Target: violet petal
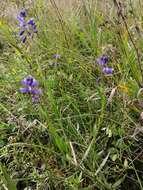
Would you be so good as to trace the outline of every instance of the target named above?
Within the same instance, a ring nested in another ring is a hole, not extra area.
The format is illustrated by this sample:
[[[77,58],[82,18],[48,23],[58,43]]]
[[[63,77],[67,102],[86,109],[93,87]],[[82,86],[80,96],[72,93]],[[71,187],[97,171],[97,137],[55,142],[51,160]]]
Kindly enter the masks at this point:
[[[29,93],[30,91],[30,89],[28,88],[21,88],[19,89],[21,93]]]
[[[42,90],[40,89],[32,89],[31,92],[31,94],[36,95],[37,94],[41,94],[42,92]]]
[[[102,71],[103,71],[104,74],[112,74],[114,70],[113,68],[108,67],[104,67]]]

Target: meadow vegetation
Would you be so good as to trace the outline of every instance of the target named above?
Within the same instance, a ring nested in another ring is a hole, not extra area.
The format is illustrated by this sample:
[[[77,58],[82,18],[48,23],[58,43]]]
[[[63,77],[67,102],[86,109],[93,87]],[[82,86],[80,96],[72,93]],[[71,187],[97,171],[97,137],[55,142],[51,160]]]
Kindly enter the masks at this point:
[[[28,1],[6,0],[1,3],[0,11],[0,164],[0,190],[124,190],[143,190],[143,91],[143,8],[143,2],[139,0],[100,0],[79,0],[69,4],[68,0],[61,4],[55,0],[42,0]]]

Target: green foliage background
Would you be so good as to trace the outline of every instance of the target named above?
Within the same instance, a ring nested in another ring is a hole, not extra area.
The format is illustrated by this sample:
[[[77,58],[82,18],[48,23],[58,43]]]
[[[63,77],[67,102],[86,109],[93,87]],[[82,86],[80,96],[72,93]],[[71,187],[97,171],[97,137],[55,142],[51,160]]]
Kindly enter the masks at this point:
[[[140,0],[134,1],[123,1],[119,2],[107,0],[105,1],[96,1],[89,0],[75,1],[72,7],[66,7],[58,6],[54,0],[38,0],[29,2],[25,1],[7,1],[1,4],[0,31],[0,133],[0,160],[2,164],[0,172],[1,180],[0,189],[5,190],[6,186],[10,190],[15,188],[15,183],[18,190],[26,189],[43,190],[65,189],[66,190],[104,190],[108,189],[117,190],[134,190],[143,189],[143,155],[142,144],[143,140],[142,133],[142,111],[143,107],[142,100],[142,61],[143,39],[143,14],[142,12],[143,4]],[[33,17],[36,22],[38,30],[38,35],[33,40],[29,41],[25,44],[21,44],[17,36],[17,26],[15,15],[24,7],[26,8],[29,17]],[[36,105],[32,103],[30,98],[19,93],[20,82],[26,75],[32,75],[38,80],[43,91],[40,103]],[[104,75],[95,60],[104,53],[110,56],[110,61],[109,65],[115,69],[113,75]],[[52,57],[54,53],[58,53],[62,56],[57,67],[51,67],[50,63],[54,61]]]

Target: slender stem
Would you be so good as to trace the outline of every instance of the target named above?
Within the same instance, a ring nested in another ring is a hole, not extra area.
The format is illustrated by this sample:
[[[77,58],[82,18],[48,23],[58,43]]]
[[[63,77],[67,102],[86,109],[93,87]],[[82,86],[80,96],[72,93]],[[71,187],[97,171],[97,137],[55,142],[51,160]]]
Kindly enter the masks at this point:
[[[65,37],[65,41],[67,42],[67,47],[69,48],[68,38],[67,37],[64,27],[64,23],[61,15],[58,8],[56,2],[55,4],[55,0],[50,0],[50,1],[52,5],[55,9],[57,13],[58,17],[60,23]]]
[[[128,25],[126,21],[124,14],[123,16],[121,5],[116,1],[118,0],[113,0],[113,1],[116,6],[118,10],[118,15],[121,16],[121,17],[123,21],[127,32],[129,37],[136,52],[138,65],[139,68],[141,73],[142,81],[143,83],[143,69],[141,65],[142,63],[141,62],[139,53],[138,48],[137,48],[135,43],[129,30]],[[142,87],[142,84],[139,85]]]

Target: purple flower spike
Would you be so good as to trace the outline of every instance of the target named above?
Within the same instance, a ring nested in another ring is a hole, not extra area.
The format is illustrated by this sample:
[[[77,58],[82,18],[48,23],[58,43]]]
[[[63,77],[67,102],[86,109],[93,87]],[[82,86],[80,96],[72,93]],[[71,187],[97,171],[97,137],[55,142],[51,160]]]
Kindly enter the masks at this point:
[[[60,59],[61,55],[59,54],[55,54],[54,53],[53,58],[58,59]]]
[[[36,79],[31,76],[29,76],[25,78],[21,81],[21,85],[22,84],[26,86],[34,87],[39,85],[38,81],[36,81]]]
[[[109,57],[105,55],[102,56],[97,59],[97,63],[100,65],[104,65],[108,63],[109,59]]]
[[[38,32],[34,19],[32,17],[31,19],[27,21],[26,17],[27,15],[26,16],[26,12],[27,11],[23,10],[17,15],[17,19],[19,22],[18,26],[20,31],[19,34],[20,38],[23,43],[25,43],[28,37],[33,38],[33,34]]]
[[[113,68],[108,67],[104,67],[102,71],[103,71],[104,74],[112,74],[114,70]]]
[[[31,76],[27,76],[29,77],[25,77],[21,82],[22,85],[27,86],[23,88],[20,88],[20,92],[24,94],[27,94],[32,97],[32,102],[37,103],[40,101],[40,94],[42,94],[42,90],[37,88],[36,88],[39,84],[35,78]]]

